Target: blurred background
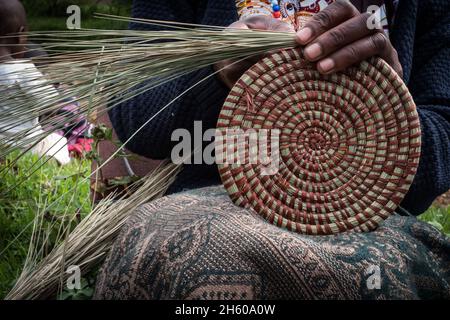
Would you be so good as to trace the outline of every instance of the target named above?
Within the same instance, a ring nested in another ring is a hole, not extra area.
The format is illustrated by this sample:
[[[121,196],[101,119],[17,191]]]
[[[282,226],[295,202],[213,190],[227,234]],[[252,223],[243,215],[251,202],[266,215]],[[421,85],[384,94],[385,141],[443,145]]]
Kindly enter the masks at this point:
[[[91,163],[95,157],[95,150],[80,148],[78,153],[69,164],[62,166],[54,159],[41,159],[38,155],[27,154],[15,161],[20,152],[15,152],[6,158],[0,160],[0,224],[0,300],[4,297],[14,284],[22,269],[30,244],[33,227],[33,222],[37,213],[45,211],[43,215],[43,226],[48,229],[48,237],[44,250],[47,254],[56,243],[55,238],[58,228],[68,223],[63,216],[70,212],[68,220],[75,216],[74,227],[91,210],[90,195],[91,190],[89,181],[82,182],[91,172]],[[93,29],[127,29],[128,22],[112,21],[93,17],[93,13],[102,13],[114,15],[130,16],[132,0],[21,0],[26,10],[29,27],[30,31],[67,30],[66,22],[68,17],[67,8],[71,5],[78,5],[81,10],[81,27]],[[85,277],[82,282],[83,289],[73,293],[65,293],[59,298],[68,299],[86,299],[92,294],[92,282],[94,278]],[[53,206],[50,210],[46,210],[46,204],[56,201],[60,199],[57,205]],[[77,189],[73,193],[73,185],[78,185]],[[54,226],[56,231],[51,230]]]
[[[129,16],[130,14],[132,0],[37,0],[21,0],[27,11],[29,27],[31,31],[62,30],[66,30],[66,20],[68,16],[66,12],[67,8],[71,5],[77,5],[81,8],[82,16],[82,28],[107,29],[127,29],[127,22],[110,21],[103,19],[93,18],[93,13],[101,13],[125,16]]]

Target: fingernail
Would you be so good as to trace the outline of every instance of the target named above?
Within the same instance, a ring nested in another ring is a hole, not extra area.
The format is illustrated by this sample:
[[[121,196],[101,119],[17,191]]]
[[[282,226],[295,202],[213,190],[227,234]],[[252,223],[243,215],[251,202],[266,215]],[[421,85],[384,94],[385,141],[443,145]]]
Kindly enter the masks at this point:
[[[319,63],[319,65],[320,69],[324,72],[328,72],[332,70],[335,67],[335,63],[333,59],[329,58],[327,58]]]
[[[322,49],[320,45],[317,43],[315,43],[305,48],[305,54],[308,58],[312,59],[315,59],[319,57],[322,53]]]
[[[309,28],[304,28],[297,32],[297,37],[302,43],[306,43],[312,36],[312,30]]]

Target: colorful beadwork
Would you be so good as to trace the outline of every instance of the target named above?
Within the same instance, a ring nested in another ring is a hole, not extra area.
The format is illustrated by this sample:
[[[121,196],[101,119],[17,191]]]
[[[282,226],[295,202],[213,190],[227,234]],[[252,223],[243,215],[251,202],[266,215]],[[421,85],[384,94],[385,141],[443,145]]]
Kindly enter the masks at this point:
[[[322,10],[335,1],[336,0],[255,0],[236,0],[236,3],[240,19],[245,19],[254,15],[265,15],[272,16],[277,19],[290,23],[297,29],[303,27],[312,16]],[[380,11],[382,24],[387,35],[388,33],[388,29],[385,6],[383,5]]]

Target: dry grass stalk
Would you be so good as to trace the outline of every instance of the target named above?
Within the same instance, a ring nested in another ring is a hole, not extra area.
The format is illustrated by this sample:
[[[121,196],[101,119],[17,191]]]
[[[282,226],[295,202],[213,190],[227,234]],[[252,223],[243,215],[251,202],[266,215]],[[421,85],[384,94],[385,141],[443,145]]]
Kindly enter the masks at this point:
[[[140,187],[135,186],[136,191],[127,199],[115,201],[110,197],[104,200],[69,234],[65,240],[48,255],[34,266],[25,267],[15,286],[5,298],[10,300],[25,299],[44,299],[54,296],[65,277],[66,267],[74,265],[79,266],[83,274],[95,267],[106,255],[118,233],[132,212],[141,205],[146,203],[163,195],[173,181],[179,168],[177,165],[165,163],[145,179]]]
[[[51,55],[45,58],[35,58],[32,62],[45,63],[41,68],[46,78],[30,87],[35,91],[32,97],[12,86],[0,86],[0,103],[9,103],[8,112],[0,115],[3,125],[0,131],[12,129],[24,120],[47,114],[41,125],[61,128],[61,120],[54,113],[66,104],[66,99],[71,98],[80,104],[80,111],[87,116],[105,110],[103,102],[108,101],[108,109],[167,82],[226,59],[239,59],[273,50],[295,46],[293,34],[253,30],[232,30],[221,27],[203,26],[109,16],[103,16],[109,19],[122,20],[162,27],[165,31],[97,30],[86,30],[55,32],[38,32],[29,34],[30,41],[40,42]],[[174,179],[179,167],[172,164],[166,164],[145,179],[144,183],[130,198],[115,202],[110,197],[104,200],[68,235],[69,226],[59,229],[58,238],[62,242],[48,255],[43,258],[43,249],[35,246],[41,236],[42,216],[37,213],[29,253],[22,274],[6,299],[41,299],[54,296],[64,279],[67,266],[78,265],[84,274],[99,263],[107,253],[121,227],[129,216],[137,207],[162,195]],[[30,132],[20,132],[8,140],[0,141],[0,158],[20,147],[39,142],[44,136],[38,135],[30,138]],[[51,94],[49,86],[57,83],[65,90],[58,95]],[[37,80],[35,75],[31,72],[20,75],[32,81]],[[189,89],[165,106],[161,106],[161,110],[186,93]],[[119,148],[125,147],[135,134]],[[154,119],[154,115],[140,129]],[[112,157],[102,164],[107,164]]]

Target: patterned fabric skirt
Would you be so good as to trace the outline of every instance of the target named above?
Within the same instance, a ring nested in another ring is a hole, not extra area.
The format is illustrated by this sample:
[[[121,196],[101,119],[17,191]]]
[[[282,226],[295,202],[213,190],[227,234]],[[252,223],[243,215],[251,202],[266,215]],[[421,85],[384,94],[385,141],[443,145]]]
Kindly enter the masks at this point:
[[[286,231],[268,223],[249,211],[235,206],[230,200],[222,186],[194,190],[165,197],[143,206],[131,217],[118,238],[102,267],[97,280],[95,299],[417,299],[450,298],[450,240],[434,228],[411,217],[391,216],[375,232],[365,233],[350,232],[331,236],[308,236]]]

